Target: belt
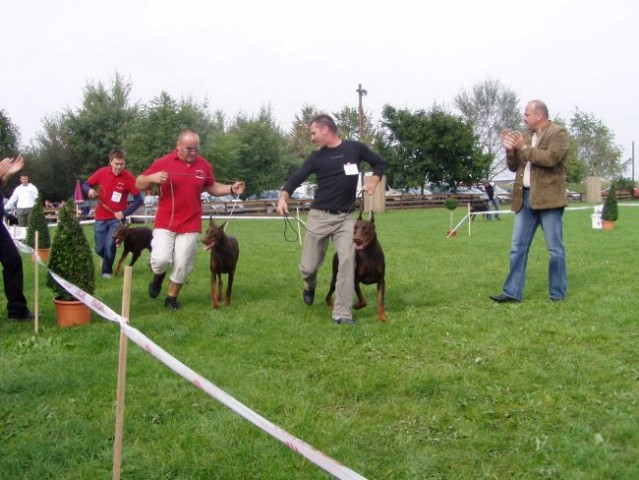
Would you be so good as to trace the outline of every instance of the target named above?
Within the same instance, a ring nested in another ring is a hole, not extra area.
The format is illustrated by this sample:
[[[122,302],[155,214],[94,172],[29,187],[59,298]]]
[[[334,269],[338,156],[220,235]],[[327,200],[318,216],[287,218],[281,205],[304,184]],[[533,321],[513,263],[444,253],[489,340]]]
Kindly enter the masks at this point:
[[[343,210],[323,209],[317,209],[320,211],[331,214],[335,215],[344,214],[348,214],[353,213],[353,210]]]

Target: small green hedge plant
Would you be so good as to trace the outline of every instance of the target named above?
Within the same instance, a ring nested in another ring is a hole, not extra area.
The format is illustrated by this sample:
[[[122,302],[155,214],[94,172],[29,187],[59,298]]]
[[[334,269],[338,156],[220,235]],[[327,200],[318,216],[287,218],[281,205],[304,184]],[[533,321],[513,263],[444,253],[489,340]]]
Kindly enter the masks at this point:
[[[27,230],[25,243],[35,249],[35,233],[38,232],[38,249],[47,249],[51,247],[51,242],[48,225],[44,213],[43,203],[38,198],[32,210]]]
[[[89,294],[93,294],[95,290],[94,265],[91,249],[83,229],[76,215],[74,202],[70,198],[59,212],[57,229],[52,242],[48,266],[50,270]],[[52,289],[58,300],[77,300],[62,287],[49,275],[47,279],[47,285]]]
[[[602,219],[606,221],[616,221],[618,217],[618,203],[616,193],[616,187],[614,183],[613,183],[610,188],[609,192],[604,203],[602,214]]]

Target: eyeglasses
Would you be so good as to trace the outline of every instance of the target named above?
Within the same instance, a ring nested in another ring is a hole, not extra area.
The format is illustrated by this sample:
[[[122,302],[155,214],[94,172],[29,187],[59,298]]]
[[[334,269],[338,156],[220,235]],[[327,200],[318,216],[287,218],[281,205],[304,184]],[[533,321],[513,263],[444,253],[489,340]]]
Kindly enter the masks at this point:
[[[198,152],[200,151],[200,147],[180,147],[182,148],[188,152]]]

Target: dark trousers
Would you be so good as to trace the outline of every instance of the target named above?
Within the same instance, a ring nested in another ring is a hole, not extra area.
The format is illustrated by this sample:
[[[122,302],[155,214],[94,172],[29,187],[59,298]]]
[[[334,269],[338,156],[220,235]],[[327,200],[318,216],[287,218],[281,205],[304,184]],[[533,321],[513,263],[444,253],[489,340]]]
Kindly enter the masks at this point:
[[[23,292],[24,281],[22,260],[18,250],[5,225],[3,222],[0,228],[0,262],[3,268],[3,276],[4,290],[7,301],[7,308],[9,316],[18,318],[26,316],[28,312],[27,302]]]

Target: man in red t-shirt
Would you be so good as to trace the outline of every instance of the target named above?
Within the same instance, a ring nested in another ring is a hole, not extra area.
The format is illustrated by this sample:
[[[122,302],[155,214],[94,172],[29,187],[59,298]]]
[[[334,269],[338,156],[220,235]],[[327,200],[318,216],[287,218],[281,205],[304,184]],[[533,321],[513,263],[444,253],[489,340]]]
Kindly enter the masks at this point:
[[[177,297],[182,287],[193,268],[202,229],[202,216],[201,193],[205,191],[214,196],[233,194],[238,195],[244,192],[244,182],[238,181],[228,186],[215,181],[212,167],[208,161],[198,154],[200,143],[199,135],[192,129],[181,130],[177,140],[176,150],[154,161],[152,165],[135,179],[137,188],[146,190],[152,184],[160,185],[159,199],[154,225],[150,265],[154,275],[149,287],[149,294],[152,299],[159,295],[168,265],[173,264],[164,306],[174,310],[180,308]]]
[[[98,198],[95,214],[95,224],[94,233],[96,253],[102,258],[102,278],[111,278],[113,273],[113,265],[116,254],[116,247],[113,237],[114,232],[122,225],[128,216],[136,211],[142,203],[142,198],[139,190],[135,185],[135,178],[130,171],[126,170],[126,153],[120,149],[113,149],[109,154],[109,166],[100,168],[91,175],[82,185],[82,190],[92,199]],[[128,197],[130,193],[133,197],[132,203],[128,205]]]

